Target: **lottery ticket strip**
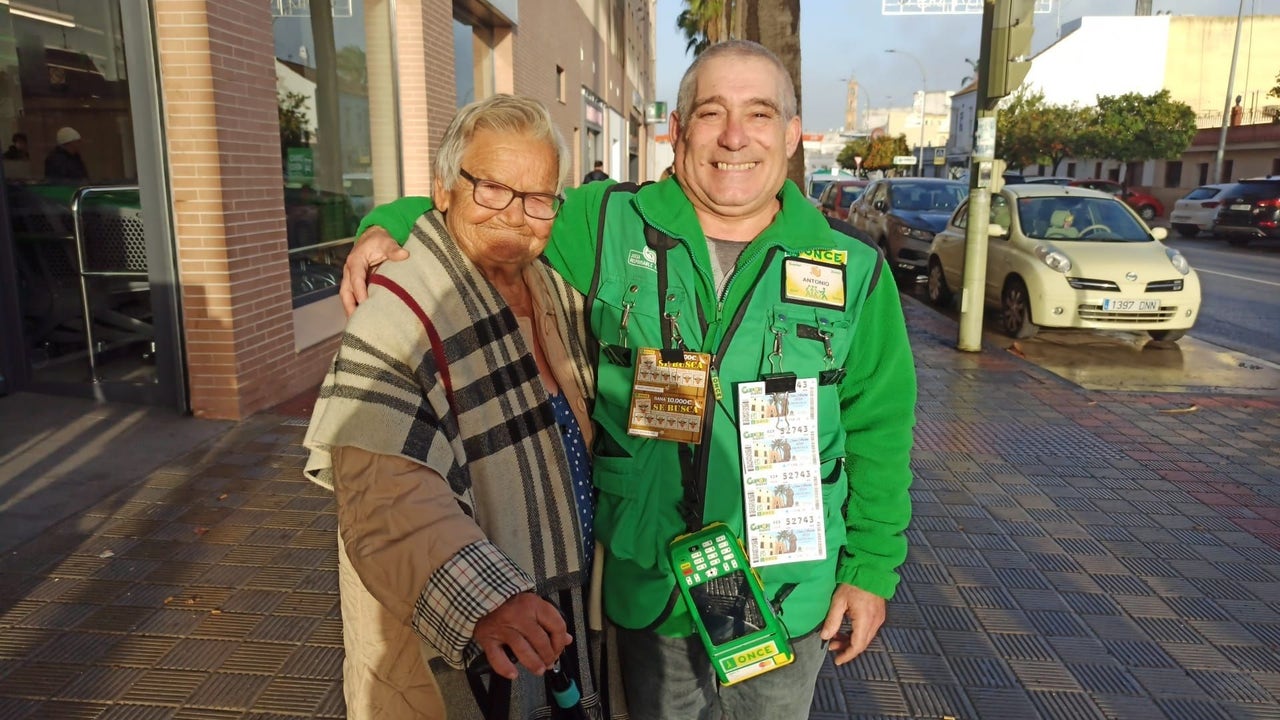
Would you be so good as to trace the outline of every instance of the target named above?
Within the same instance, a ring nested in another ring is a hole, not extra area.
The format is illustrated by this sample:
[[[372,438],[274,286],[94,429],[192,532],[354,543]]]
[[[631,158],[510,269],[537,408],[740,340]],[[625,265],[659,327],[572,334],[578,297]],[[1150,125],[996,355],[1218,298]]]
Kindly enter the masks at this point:
[[[1057,719],[1105,718],[1223,720],[1280,716],[1280,396],[1109,393],[1082,390],[994,346],[974,355],[954,351],[955,324],[905,299],[920,380],[910,552],[885,627],[865,654],[849,665],[821,669],[810,718]],[[0,469],[5,531],[0,559],[0,719],[344,718],[333,498],[301,478],[308,397],[227,427],[197,445],[150,458],[126,484],[105,495],[94,488],[105,468],[128,459],[127,452],[85,451],[85,438],[32,427],[31,395],[0,398]],[[41,482],[41,494],[22,491]]]

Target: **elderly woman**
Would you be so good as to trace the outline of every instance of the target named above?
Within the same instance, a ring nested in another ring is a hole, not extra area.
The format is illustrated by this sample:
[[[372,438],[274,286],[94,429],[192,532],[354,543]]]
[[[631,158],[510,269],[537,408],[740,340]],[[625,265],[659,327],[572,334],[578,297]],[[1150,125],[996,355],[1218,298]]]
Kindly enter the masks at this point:
[[[391,264],[374,278],[368,301],[352,316],[316,405],[305,443],[313,451],[306,470],[319,482],[332,484],[337,494],[341,561],[359,576],[342,583],[349,674],[352,655],[371,660],[345,681],[351,717],[423,717],[440,710],[420,707],[419,683],[413,700],[394,685],[413,682],[403,649],[406,627],[421,636],[450,718],[480,716],[484,682],[473,691],[462,669],[488,662],[492,688],[511,678],[509,717],[525,718],[548,704],[549,672],[557,663],[580,683],[584,707],[597,706],[597,656],[589,640],[583,589],[592,555],[588,401],[593,391],[581,321],[582,298],[538,259],[548,240],[570,158],[545,108],[533,100],[498,95],[463,108],[447,129],[435,162],[434,209],[420,217],[406,246],[410,259]],[[366,589],[378,603],[356,617],[345,616]]]

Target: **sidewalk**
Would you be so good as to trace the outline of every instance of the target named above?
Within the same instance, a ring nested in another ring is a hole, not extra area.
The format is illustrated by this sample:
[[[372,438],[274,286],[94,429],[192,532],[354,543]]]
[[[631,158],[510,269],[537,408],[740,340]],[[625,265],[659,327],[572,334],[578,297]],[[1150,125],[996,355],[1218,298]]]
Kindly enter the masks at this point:
[[[920,378],[911,553],[887,624],[868,652],[850,665],[821,672],[811,718],[1085,719],[1090,718],[1280,719],[1280,392],[1258,400],[1236,395],[1099,393],[1083,391],[997,348],[973,355],[954,351],[955,324],[907,298],[905,302]],[[333,502],[329,495],[301,478],[302,439],[309,407],[304,400],[251,419],[160,465],[113,495],[83,499],[82,509],[0,556],[0,718],[343,718]],[[0,418],[22,411],[0,398]],[[4,463],[22,461],[21,449],[4,456]]]

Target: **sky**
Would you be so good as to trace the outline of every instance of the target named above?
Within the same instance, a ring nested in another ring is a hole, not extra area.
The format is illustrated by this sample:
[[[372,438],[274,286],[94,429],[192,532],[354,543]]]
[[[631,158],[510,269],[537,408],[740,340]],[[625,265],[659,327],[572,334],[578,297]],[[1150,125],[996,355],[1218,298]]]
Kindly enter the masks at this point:
[[[973,72],[966,59],[978,60],[981,15],[882,15],[882,0],[801,0],[802,110],[805,131],[814,132],[838,128],[843,124],[847,80],[852,72],[862,86],[863,102],[875,107],[907,107],[922,84],[921,65],[929,91],[962,89],[961,80]],[[693,57],[685,52],[685,41],[674,22],[684,4],[682,0],[657,0],[656,39],[656,99],[666,101],[674,111],[679,79]],[[1056,41],[1059,24],[1087,15],[1132,15],[1134,6],[1133,0],[1055,0],[1053,11],[1034,16],[1033,55]],[[1237,16],[1241,0],[1153,0],[1153,12],[1210,16]],[[1280,14],[1280,0],[1243,0],[1244,16]],[[893,54],[884,52],[889,49],[901,51]]]

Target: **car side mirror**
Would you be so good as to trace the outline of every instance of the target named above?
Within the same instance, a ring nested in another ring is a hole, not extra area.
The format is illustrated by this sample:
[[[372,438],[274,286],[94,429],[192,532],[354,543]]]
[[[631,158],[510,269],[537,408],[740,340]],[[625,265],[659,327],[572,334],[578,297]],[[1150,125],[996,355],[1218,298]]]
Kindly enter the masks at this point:
[[[1156,227],[1151,229],[1151,234],[1154,239],[1158,241],[1165,240],[1168,236],[1168,230],[1163,227]]]
[[[1008,236],[1008,229],[1001,225],[992,223],[988,225],[988,233],[990,237],[1001,238]]]

